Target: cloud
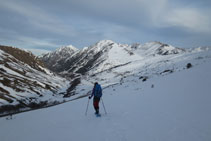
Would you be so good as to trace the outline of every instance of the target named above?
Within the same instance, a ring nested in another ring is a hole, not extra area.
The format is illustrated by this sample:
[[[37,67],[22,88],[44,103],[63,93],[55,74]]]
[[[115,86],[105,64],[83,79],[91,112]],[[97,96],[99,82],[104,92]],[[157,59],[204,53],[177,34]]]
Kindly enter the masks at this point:
[[[177,44],[179,40],[181,46],[193,45],[193,38],[196,45],[210,45],[211,41],[206,39],[211,35],[211,20],[210,16],[211,13],[209,0],[200,1],[196,0],[115,0],[62,0],[58,1],[46,0],[34,0],[8,0],[6,1],[0,1],[0,24],[1,44],[5,43],[17,46],[28,48],[52,50],[62,45],[67,45],[71,44],[79,48],[93,44],[98,41],[104,39],[110,39],[122,43],[144,42],[158,40],[166,43]]]
[[[173,27],[178,26],[176,27],[186,28],[190,31],[199,32],[210,32],[210,23],[211,21],[210,16],[211,12],[206,10],[208,8],[196,7],[199,5],[203,5],[203,3],[195,1],[196,0],[190,1],[186,0],[185,2],[179,1],[181,2],[166,0],[123,0],[125,1],[119,0],[109,0],[105,1],[101,0],[90,0],[88,1],[79,0],[75,1],[68,1],[71,6],[78,8],[73,10],[76,11],[82,15],[88,16],[94,18],[95,20],[99,20],[119,25],[126,26],[133,28],[154,28]],[[209,1],[204,1],[207,2]]]
[[[192,8],[177,8],[179,9],[174,9],[165,14],[161,20],[160,25],[161,26],[172,27],[176,26],[185,28],[190,31],[199,32],[210,32],[211,30],[211,25],[209,17],[206,13],[202,13],[202,12],[196,9]],[[162,24],[164,25],[161,25]]]
[[[112,22],[118,24],[130,26],[146,26],[152,23],[150,21],[159,15],[168,2],[168,0],[123,0],[125,1],[119,0],[106,0],[108,1],[100,0],[92,0],[86,1],[82,0],[78,0],[76,1],[69,1],[69,5],[70,5],[77,8],[72,9],[77,12],[75,13],[80,13],[80,15],[83,15],[91,17],[98,20],[107,21]]]
[[[63,45],[59,44],[57,44],[50,40],[42,39],[43,40],[34,38],[22,36],[13,36],[14,40],[11,41],[11,38],[7,39],[9,38],[1,38],[0,40],[1,44],[7,45],[10,46],[14,46],[23,48],[28,49],[33,49],[33,48],[37,49],[50,50],[55,49]]]
[[[10,11],[16,12],[14,13],[23,16],[22,20],[25,19],[24,23],[25,22],[26,22],[34,28],[41,29],[45,31],[56,33],[56,34],[67,35],[69,36],[75,32],[74,29],[69,26],[68,26],[61,20],[56,16],[53,15],[41,8],[30,3],[27,2],[29,1],[11,1],[9,0],[2,3],[1,3],[0,7],[2,7],[6,8]]]
[[[61,45],[55,44],[50,41],[37,39],[29,37],[27,37],[21,36],[23,37],[18,37],[17,41],[18,39],[18,41],[24,43],[25,45],[26,43],[28,47],[43,46],[43,47],[48,46],[54,47],[54,48],[59,46],[63,46]]]

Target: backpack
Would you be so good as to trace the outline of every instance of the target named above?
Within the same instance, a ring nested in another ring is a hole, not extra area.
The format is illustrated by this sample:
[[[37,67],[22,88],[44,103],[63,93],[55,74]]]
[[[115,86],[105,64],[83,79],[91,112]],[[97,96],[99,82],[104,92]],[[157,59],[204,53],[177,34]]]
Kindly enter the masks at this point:
[[[100,85],[98,83],[95,87],[94,97],[95,96],[99,98],[102,96],[102,89]]]

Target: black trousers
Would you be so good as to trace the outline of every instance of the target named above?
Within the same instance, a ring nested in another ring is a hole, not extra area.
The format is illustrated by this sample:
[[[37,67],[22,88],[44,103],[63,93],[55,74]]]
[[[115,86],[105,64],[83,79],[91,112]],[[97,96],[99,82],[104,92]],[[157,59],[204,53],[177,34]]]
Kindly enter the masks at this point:
[[[99,113],[99,106],[100,98],[96,97],[94,97],[93,100],[93,104],[94,108],[96,111],[96,113]]]

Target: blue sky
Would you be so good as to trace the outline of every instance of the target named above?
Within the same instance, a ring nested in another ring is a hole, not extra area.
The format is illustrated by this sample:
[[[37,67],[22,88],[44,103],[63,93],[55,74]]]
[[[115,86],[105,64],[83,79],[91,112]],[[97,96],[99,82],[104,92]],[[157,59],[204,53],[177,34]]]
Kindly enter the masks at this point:
[[[0,44],[18,47],[31,50],[34,54],[39,54],[42,52],[54,50],[59,47],[71,44],[78,48],[81,48],[92,45],[100,40],[109,39],[119,43],[126,43],[130,44],[135,43],[140,43],[142,44],[151,41],[159,41],[170,44],[174,46],[185,48],[203,46],[211,46],[211,17],[211,0],[125,0],[0,0]]]

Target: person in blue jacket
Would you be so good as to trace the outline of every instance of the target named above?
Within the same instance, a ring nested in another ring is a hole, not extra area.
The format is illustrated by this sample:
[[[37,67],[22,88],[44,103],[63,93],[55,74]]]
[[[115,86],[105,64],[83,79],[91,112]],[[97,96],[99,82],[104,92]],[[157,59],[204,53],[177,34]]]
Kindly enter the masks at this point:
[[[92,91],[91,97],[90,95],[89,98],[90,100],[94,95],[93,101],[93,105],[96,112],[95,113],[95,114],[99,114],[99,105],[100,99],[102,95],[102,89],[100,84],[97,83],[99,82],[95,82],[94,87]]]

